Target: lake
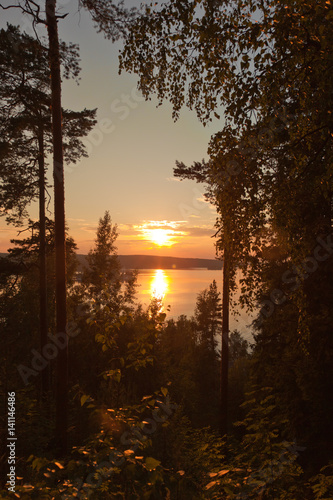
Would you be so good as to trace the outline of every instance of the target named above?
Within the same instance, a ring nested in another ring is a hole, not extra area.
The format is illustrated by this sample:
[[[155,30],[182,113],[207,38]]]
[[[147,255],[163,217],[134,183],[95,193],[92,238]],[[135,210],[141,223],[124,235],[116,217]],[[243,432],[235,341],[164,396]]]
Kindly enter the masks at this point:
[[[167,315],[167,319],[177,319],[182,313],[188,317],[193,316],[198,294],[210,285],[215,278],[220,292],[222,292],[222,271],[217,270],[197,269],[189,269],[185,270],[175,269],[156,269],[154,270],[140,270],[138,277],[137,297],[140,302],[148,307],[150,301],[153,297],[162,299],[164,307],[171,306],[170,312]],[[250,324],[252,319],[244,310],[240,309],[240,315],[235,318],[231,315],[230,322],[230,331],[238,329],[246,339],[252,341],[252,337]]]

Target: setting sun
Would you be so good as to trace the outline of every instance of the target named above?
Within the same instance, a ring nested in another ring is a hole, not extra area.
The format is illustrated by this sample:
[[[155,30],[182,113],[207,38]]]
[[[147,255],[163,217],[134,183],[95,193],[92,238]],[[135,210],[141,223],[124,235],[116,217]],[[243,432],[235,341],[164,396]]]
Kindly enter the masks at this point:
[[[171,240],[172,236],[168,230],[162,229],[152,229],[150,232],[150,238],[152,242],[159,246],[171,246],[175,243]]]
[[[142,223],[141,225],[136,227],[140,232],[143,239],[154,244],[155,246],[160,247],[171,247],[177,243],[181,237],[183,237],[186,233],[183,231],[179,230],[180,222],[176,221],[168,221],[165,220],[161,221],[151,221]]]

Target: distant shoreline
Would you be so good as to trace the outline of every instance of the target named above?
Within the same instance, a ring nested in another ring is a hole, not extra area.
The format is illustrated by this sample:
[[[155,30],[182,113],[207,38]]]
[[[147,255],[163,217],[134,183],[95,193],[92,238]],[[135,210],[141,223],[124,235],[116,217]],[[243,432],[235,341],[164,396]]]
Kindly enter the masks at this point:
[[[164,256],[140,255],[118,255],[119,260],[122,268],[127,269],[149,270],[150,269],[178,269],[197,270],[201,269],[216,270],[222,270],[222,261],[213,259],[183,258]],[[86,256],[81,254],[77,255],[80,264],[83,266],[85,265]]]
[[[217,270],[221,270],[219,269],[209,269],[206,267],[183,267],[171,268],[161,267],[155,268],[157,267],[152,267],[150,268],[142,268],[140,269],[136,268],[132,269],[124,268],[122,269],[130,270],[134,270],[136,269],[139,273],[147,271],[158,270],[177,271],[183,270],[194,271],[198,271]]]
[[[221,270],[223,263],[221,260],[213,259],[189,258],[172,257],[166,256],[142,255],[118,255],[119,260],[122,268],[127,269],[147,270],[152,269],[166,269],[198,270],[202,269],[213,270]],[[77,254],[79,265],[83,269],[86,265],[86,255],[82,254]],[[9,253],[0,253],[0,257],[4,258],[8,257]]]

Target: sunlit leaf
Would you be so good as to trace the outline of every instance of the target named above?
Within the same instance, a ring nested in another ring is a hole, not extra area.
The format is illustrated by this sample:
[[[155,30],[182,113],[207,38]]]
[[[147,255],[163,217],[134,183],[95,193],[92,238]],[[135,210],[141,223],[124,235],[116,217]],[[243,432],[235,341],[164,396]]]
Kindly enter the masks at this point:
[[[160,461],[155,459],[152,457],[147,457],[145,461],[146,468],[150,471],[154,470],[155,469],[159,466],[161,462]]]
[[[230,470],[222,470],[218,472],[218,476],[220,477],[230,472]]]
[[[217,484],[220,484],[216,481],[211,481],[213,482],[208,483],[205,488],[206,490],[207,488],[207,490],[211,488]]]
[[[162,389],[161,387],[161,390],[162,394],[166,397],[168,393],[168,389],[163,387]]]
[[[90,396],[88,395],[82,395],[81,398],[80,402],[81,404],[82,407],[90,398]]]

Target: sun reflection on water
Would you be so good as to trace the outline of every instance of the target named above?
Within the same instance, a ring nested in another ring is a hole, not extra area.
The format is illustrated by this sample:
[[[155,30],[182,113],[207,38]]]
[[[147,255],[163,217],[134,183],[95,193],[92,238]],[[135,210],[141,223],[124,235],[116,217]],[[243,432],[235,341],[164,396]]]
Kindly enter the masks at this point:
[[[160,269],[156,270],[150,285],[150,289],[151,297],[160,301],[164,301],[163,300],[168,290],[169,286],[168,282],[168,278],[164,271]]]

